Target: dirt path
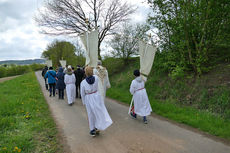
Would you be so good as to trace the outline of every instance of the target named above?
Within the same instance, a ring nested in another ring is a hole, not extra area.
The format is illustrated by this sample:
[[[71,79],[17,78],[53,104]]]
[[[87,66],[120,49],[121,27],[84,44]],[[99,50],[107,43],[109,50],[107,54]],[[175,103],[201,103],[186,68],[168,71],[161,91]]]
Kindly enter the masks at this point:
[[[8,77],[0,78],[0,83],[5,81],[13,79],[21,75],[16,75],[18,76],[14,76]]]
[[[107,98],[105,102],[109,113],[114,123],[106,131],[102,131],[100,135],[94,138],[90,137],[86,112],[84,107],[78,98],[73,106],[68,106],[66,100],[58,100],[57,96],[55,97],[49,97],[49,93],[45,90],[44,81],[41,77],[40,72],[37,72],[36,75],[41,86],[45,97],[60,130],[66,140],[67,146],[65,147],[71,150],[66,152],[81,153],[230,153],[230,146],[221,143],[208,138],[202,135],[180,127],[168,122],[152,117],[148,117],[149,124],[143,124],[141,118],[133,119],[127,115],[128,107],[120,104]]]

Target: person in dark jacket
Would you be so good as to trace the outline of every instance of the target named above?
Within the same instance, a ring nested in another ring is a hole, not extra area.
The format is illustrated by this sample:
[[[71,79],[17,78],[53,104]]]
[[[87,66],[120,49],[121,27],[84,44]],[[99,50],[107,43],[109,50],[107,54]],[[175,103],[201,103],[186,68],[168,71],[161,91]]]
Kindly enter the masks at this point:
[[[55,92],[56,80],[56,76],[57,76],[55,71],[54,71],[52,67],[51,66],[47,72],[46,71],[45,78],[48,78],[49,89],[50,93],[50,97],[52,96],[52,92],[54,97],[55,96]]]
[[[76,86],[76,98],[78,98],[78,91],[79,93],[79,98],[81,98],[80,91],[80,87],[81,81],[82,81],[84,76],[84,72],[78,64],[77,67],[77,68],[74,72],[76,80],[75,84]]]
[[[64,88],[65,90],[64,76],[65,74],[63,72],[63,68],[61,67],[60,66],[57,74],[57,80],[58,78],[57,83],[56,89],[58,89],[59,99],[64,99]]]
[[[45,66],[42,71],[42,75],[45,81],[45,86],[47,91],[48,90],[48,86],[47,79],[45,77],[46,72],[48,71],[48,67],[46,66]]]

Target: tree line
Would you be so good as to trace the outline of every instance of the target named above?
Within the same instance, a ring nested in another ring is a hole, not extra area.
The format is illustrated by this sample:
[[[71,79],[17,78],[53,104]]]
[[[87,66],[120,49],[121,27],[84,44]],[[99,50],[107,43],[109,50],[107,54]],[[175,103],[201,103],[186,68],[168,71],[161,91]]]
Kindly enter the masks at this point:
[[[230,0],[146,0],[151,9],[151,13],[148,17],[147,22],[140,25],[131,25],[129,16],[135,12],[137,6],[133,6],[119,0],[106,1],[72,0],[55,0],[46,2],[45,11],[41,11],[36,20],[41,27],[46,29],[43,33],[62,35],[63,33],[71,35],[75,34],[79,34],[87,30],[99,28],[99,57],[101,53],[101,44],[105,38],[111,35],[107,45],[111,47],[110,51],[110,55],[124,60],[124,63],[128,63],[130,57],[136,55],[138,51],[137,43],[139,39],[151,40],[157,45],[158,51],[156,60],[158,68],[175,75],[179,75],[185,73],[191,73],[197,76],[207,72],[219,62],[230,61],[229,43],[230,37]],[[56,51],[52,50],[54,44],[49,46],[43,53],[44,57],[51,56],[50,52],[57,52],[51,57],[61,56],[74,61],[75,56],[74,52],[66,54],[61,51]],[[148,31],[157,37],[154,40],[147,37]],[[74,47],[71,48],[66,41],[67,49],[75,51]]]

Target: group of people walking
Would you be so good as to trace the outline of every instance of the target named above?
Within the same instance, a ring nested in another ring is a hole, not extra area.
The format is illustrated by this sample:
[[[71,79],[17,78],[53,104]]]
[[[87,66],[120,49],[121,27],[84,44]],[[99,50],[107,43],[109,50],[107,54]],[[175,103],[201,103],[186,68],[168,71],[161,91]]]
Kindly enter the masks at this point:
[[[82,102],[86,109],[88,117],[90,132],[90,136],[96,136],[96,134],[99,134],[100,130],[104,130],[112,124],[113,122],[105,106],[104,101],[107,89],[111,87],[109,80],[108,73],[105,67],[103,67],[100,60],[97,67],[95,68],[88,66],[82,69],[79,65],[74,72],[73,68],[70,66],[64,69],[61,66],[56,73],[51,66],[49,69],[45,67],[42,72],[42,76],[44,76],[47,91],[48,87],[46,79],[48,78],[50,97],[55,95],[55,90],[58,89],[59,99],[64,99],[64,89],[66,89],[67,99],[70,106],[75,102],[75,98],[79,96],[82,100]],[[135,78],[132,82],[130,88],[130,92],[133,96],[134,102],[134,106],[130,114],[132,117],[136,118],[136,114],[143,117],[144,124],[148,122],[147,121],[146,116],[150,115],[151,111],[152,111],[145,88],[144,87],[145,82],[141,79],[139,70],[135,70],[134,73]]]
[[[51,96],[55,96],[56,90],[58,94],[59,95],[59,99],[64,99],[64,91],[66,88],[66,91],[68,103],[71,106],[74,102],[76,97],[77,98],[81,98],[80,93],[80,84],[82,80],[84,77],[84,70],[78,65],[76,70],[75,71],[72,69],[74,68],[69,65],[67,68],[59,67],[57,71],[55,72],[53,69],[53,67],[49,67],[49,70],[47,66],[42,70],[42,76],[44,77],[46,89],[49,90],[50,94],[50,98]],[[47,80],[48,78],[48,82]]]

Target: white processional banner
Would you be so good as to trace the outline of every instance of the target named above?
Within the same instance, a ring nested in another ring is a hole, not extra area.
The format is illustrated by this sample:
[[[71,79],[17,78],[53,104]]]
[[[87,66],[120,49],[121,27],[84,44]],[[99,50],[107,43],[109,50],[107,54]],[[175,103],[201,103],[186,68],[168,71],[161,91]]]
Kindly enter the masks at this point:
[[[52,60],[46,60],[46,64],[48,68],[51,67],[52,67]]]
[[[86,50],[86,61],[85,65],[89,65],[90,66],[95,67],[97,66],[98,58],[98,30],[93,30],[95,31],[88,32],[90,33],[86,32],[81,36],[80,36],[82,43],[83,43]]]
[[[62,67],[65,67],[66,65],[66,60],[61,60],[59,61]]]
[[[139,41],[139,46],[140,62],[140,73],[142,74],[141,76],[145,81],[147,80],[147,76],[148,76],[151,70],[155,55],[156,51],[157,50],[155,46],[151,45],[148,44],[142,41]]]
[[[156,51],[157,50],[155,46],[151,45],[148,44],[142,41],[139,41],[139,46],[140,62],[140,68],[141,78],[145,81],[147,81],[147,77],[149,74],[151,70],[155,55]],[[130,114],[133,103],[133,96],[132,98],[129,109],[128,114]]]

